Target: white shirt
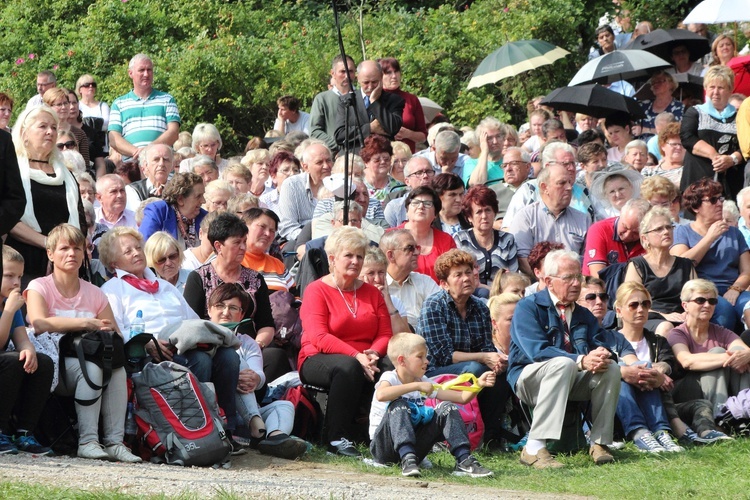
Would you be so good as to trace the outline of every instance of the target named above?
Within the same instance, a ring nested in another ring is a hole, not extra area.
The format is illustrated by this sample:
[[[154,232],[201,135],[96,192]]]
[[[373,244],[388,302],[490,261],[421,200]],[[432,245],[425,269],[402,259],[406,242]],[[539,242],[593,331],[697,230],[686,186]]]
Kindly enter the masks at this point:
[[[382,420],[391,401],[379,401],[373,394],[369,418],[369,434],[371,439],[373,439],[376,431]],[[413,402],[418,405],[424,405],[426,398],[436,398],[437,392],[435,389],[431,394],[427,396],[418,391],[413,391],[401,396],[396,399],[406,399]],[[384,372],[375,386],[376,390],[384,380],[392,386],[396,386],[403,385],[395,370]],[[433,383],[428,377],[423,376],[421,382]]]
[[[292,122],[288,120],[285,120],[283,129],[282,127],[279,118],[277,117],[274,124],[274,130],[282,131],[285,135],[293,131],[301,131],[309,135],[310,114],[303,111],[298,111],[299,116],[296,122]]]
[[[116,270],[116,277],[109,280],[101,288],[108,298],[116,321],[125,338],[129,339],[130,326],[131,322],[136,316],[138,310],[142,311],[146,332],[157,335],[163,328],[175,322],[190,319],[200,319],[185,300],[180,292],[172,285],[166,281],[159,278],[147,267],[144,272],[144,277],[149,280],[157,280],[159,284],[159,289],[154,295],[140,290],[125,282],[121,277],[130,274],[119,269]]]
[[[95,207],[95,222],[103,225],[110,229],[114,227],[123,226],[137,228],[138,226],[135,219],[135,213],[132,211],[126,208],[116,222],[109,222],[104,216],[102,207]]]
[[[424,300],[431,295],[441,290],[440,288],[431,277],[417,272],[412,272],[400,285],[387,272],[386,277],[389,294],[393,297],[397,297],[402,302],[405,313],[400,314],[405,316],[409,324],[416,329]]]

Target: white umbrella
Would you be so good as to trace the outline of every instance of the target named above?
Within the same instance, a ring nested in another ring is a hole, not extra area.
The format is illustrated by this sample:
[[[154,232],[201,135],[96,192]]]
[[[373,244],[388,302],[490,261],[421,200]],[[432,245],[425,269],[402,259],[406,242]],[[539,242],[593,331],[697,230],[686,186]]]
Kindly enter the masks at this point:
[[[735,22],[750,21],[750,0],[704,0],[693,9],[684,20],[684,24],[702,23],[705,24],[715,24]]]
[[[443,110],[441,106],[430,99],[425,97],[419,97],[419,100],[422,106],[425,119],[425,122],[429,124],[433,121],[439,112]]]

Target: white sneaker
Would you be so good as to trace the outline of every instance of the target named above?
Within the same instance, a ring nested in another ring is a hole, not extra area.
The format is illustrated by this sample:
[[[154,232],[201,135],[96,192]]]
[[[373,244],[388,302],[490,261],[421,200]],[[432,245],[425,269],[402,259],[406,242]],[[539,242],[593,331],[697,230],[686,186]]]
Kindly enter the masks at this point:
[[[106,452],[101,444],[95,441],[93,441],[79,446],[77,452],[77,456],[80,458],[92,459],[101,460],[105,460],[109,458],[109,454]]]
[[[129,449],[121,443],[117,443],[106,447],[106,452],[107,456],[111,461],[115,461],[129,463],[141,463],[143,459],[131,453]]]

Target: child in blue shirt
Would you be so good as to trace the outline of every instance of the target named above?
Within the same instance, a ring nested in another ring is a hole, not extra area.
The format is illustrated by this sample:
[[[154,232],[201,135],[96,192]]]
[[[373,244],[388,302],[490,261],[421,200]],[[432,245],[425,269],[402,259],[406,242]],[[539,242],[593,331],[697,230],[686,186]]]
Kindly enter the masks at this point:
[[[492,476],[493,472],[483,467],[470,453],[470,445],[465,425],[455,404],[465,404],[474,399],[476,393],[467,391],[435,390],[432,381],[424,375],[428,366],[426,342],[423,337],[412,333],[398,333],[389,341],[387,353],[396,370],[384,372],[376,385],[370,415],[371,453],[378,463],[400,462],[403,476],[420,476],[419,464],[437,442],[447,441],[451,452],[456,459],[454,474],[475,477]],[[495,382],[495,372],[487,371],[477,380],[480,387],[492,387]],[[435,398],[442,401],[433,409],[424,405],[426,397]]]

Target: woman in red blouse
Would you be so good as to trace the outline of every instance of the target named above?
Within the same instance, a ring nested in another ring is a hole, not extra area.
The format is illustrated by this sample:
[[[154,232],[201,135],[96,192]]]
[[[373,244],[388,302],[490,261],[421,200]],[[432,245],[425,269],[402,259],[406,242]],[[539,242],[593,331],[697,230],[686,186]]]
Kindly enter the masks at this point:
[[[396,140],[405,142],[411,149],[412,153],[416,152],[416,144],[425,141],[427,133],[423,109],[417,96],[400,89],[402,77],[400,64],[396,58],[383,58],[378,60],[383,72],[383,89],[391,93],[401,96],[405,101],[405,106],[402,115],[403,124],[400,130],[395,137]]]
[[[381,292],[375,287],[358,280],[369,240],[357,227],[345,226],[335,230],[327,239],[325,249],[329,259],[330,273],[309,285],[306,289],[300,314],[304,331],[298,363],[301,382],[329,389],[325,427],[327,431],[328,451],[340,455],[358,457],[359,453],[350,441],[352,434],[350,426],[361,403],[371,401],[375,382],[384,366],[388,342],[392,335],[389,312]]]

